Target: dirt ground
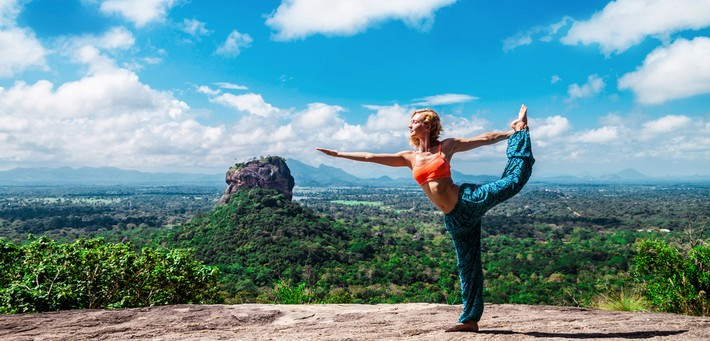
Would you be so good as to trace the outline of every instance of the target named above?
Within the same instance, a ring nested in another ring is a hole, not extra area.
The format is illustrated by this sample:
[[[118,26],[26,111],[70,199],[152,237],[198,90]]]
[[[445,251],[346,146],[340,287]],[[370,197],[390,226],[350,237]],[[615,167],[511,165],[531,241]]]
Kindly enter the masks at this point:
[[[710,318],[658,313],[630,313],[568,307],[517,305],[487,305],[480,326],[480,333],[443,333],[444,329],[454,324],[462,306],[417,303],[409,304],[358,305],[350,304],[314,305],[276,305],[254,304],[232,305],[182,305],[116,310],[83,310],[21,315],[0,315],[0,340],[274,340],[500,340],[593,339],[616,340],[640,339],[657,340],[710,340]]]

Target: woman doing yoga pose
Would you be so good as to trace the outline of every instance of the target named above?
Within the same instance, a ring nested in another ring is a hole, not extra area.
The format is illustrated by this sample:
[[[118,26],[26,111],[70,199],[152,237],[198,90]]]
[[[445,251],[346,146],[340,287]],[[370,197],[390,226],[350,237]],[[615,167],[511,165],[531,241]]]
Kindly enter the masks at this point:
[[[342,152],[321,148],[316,149],[330,156],[346,158],[357,161],[370,162],[396,167],[408,167],[413,170],[413,175],[432,203],[444,213],[446,229],[452,237],[457,255],[457,264],[464,306],[457,324],[446,331],[478,331],[478,323],[483,311],[483,277],[480,244],[481,216],[488,210],[519,192],[530,177],[534,162],[527,122],[527,107],[522,105],[517,119],[510,124],[513,130],[505,132],[488,132],[472,138],[449,138],[438,141],[442,128],[438,114],[433,109],[424,109],[413,111],[409,126],[411,143],[416,149],[392,154],[376,154],[364,152]],[[482,146],[496,143],[508,139],[507,154],[508,161],[500,180],[481,185],[464,183],[460,187],[452,182],[449,162],[455,153],[467,151]]]

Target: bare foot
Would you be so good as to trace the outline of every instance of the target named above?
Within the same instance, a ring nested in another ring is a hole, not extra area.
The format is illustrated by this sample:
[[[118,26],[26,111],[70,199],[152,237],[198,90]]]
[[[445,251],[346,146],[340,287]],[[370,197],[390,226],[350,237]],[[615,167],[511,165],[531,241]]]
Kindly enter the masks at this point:
[[[456,325],[450,328],[445,330],[445,332],[475,332],[479,331],[477,322],[473,321],[466,321],[466,322],[459,324]]]
[[[528,129],[527,112],[527,107],[523,104],[520,109],[518,118],[514,121],[511,123],[511,127],[516,131],[526,129]]]

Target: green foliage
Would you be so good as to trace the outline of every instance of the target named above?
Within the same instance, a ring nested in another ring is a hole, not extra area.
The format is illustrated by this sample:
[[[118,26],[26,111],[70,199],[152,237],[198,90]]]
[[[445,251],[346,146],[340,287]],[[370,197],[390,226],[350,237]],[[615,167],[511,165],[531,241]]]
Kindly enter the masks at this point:
[[[535,229],[546,236],[545,240],[538,240],[531,238],[512,238],[502,235],[485,237],[483,241],[483,262],[487,284],[483,287],[488,299],[495,303],[574,305],[588,306],[593,305],[594,297],[605,292],[607,288],[623,285],[625,278],[626,261],[618,261],[632,258],[631,249],[624,243],[618,241],[629,232],[622,231],[603,234],[590,234],[588,229],[574,228],[566,237],[569,243],[555,237],[556,229],[545,226],[539,226]]]
[[[224,274],[221,281],[223,288],[230,296],[255,299],[259,293],[259,288],[273,287],[279,279],[298,283],[303,282],[313,285],[318,281],[317,276],[324,268],[334,266],[345,261],[342,250],[347,250],[352,236],[345,228],[329,219],[320,217],[296,203],[284,199],[282,195],[272,190],[254,189],[246,191],[238,191],[227,205],[219,206],[209,213],[197,217],[190,223],[175,229],[167,241],[171,245],[194,248],[196,257],[207,263],[217,265]]]
[[[186,303],[206,303],[218,301],[216,286],[218,272],[215,268],[203,266],[195,260],[187,250],[164,250],[144,248],[139,255],[127,244],[106,243],[101,239],[78,239],[70,244],[59,244],[42,236],[21,247],[0,238],[0,250],[4,251],[0,257],[0,267],[3,271],[0,280],[0,313],[24,313],[73,309],[117,308]]]
[[[334,220],[325,215],[321,216],[297,203],[285,200],[274,191],[256,189],[237,192],[230,202],[194,219],[191,223],[175,229],[167,241],[174,246],[195,248],[195,256],[206,263],[218,266],[224,274],[220,283],[230,302],[272,302],[275,294],[277,302],[382,303],[427,302],[460,304],[461,300],[455,253],[450,238],[442,228],[440,220],[429,224],[421,223],[421,213],[411,211],[384,218],[380,209],[361,206],[351,212],[345,205],[338,208],[339,213],[353,212],[353,216],[343,220]],[[586,228],[571,228],[562,234],[559,228],[546,224],[539,224],[519,231],[540,237],[511,237],[506,234],[493,234],[495,229],[485,230],[482,242],[486,300],[496,303],[580,305],[591,306],[594,298],[608,288],[621,286],[629,276],[626,271],[634,250],[627,245],[635,239],[635,234],[629,231],[598,233]]]
[[[306,304],[310,303],[313,298],[309,291],[311,291],[306,289],[306,283],[301,283],[295,286],[288,282],[283,280],[274,286],[273,292],[276,296],[277,300],[277,303],[286,304]]]
[[[643,295],[622,288],[621,290],[607,294],[600,294],[595,300],[594,306],[600,309],[618,311],[629,311],[633,312],[638,311],[648,311],[649,304],[643,296]]]
[[[23,250],[19,243],[29,231],[57,240],[71,242],[79,237],[98,236],[114,242],[130,240],[136,256],[143,246],[162,246],[194,249],[194,258],[221,269],[217,285],[212,286],[226,297],[228,303],[275,302],[274,288],[283,280],[295,289],[302,285],[312,303],[385,303],[414,302],[461,303],[455,255],[450,238],[443,227],[442,216],[418,186],[391,188],[295,188],[300,201],[289,202],[276,192],[259,190],[239,192],[229,204],[215,208],[214,203],[223,190],[223,184],[216,187],[157,186],[62,188],[0,188],[0,235],[19,244],[0,243],[0,283],[9,283],[14,272],[13,255]],[[520,194],[489,211],[483,219],[482,242],[486,302],[594,306],[605,296],[614,301],[619,288],[631,286],[636,239],[652,237],[672,240],[689,221],[707,221],[709,186],[670,185],[666,186],[580,185],[568,186],[529,184]],[[40,276],[55,276],[50,264],[49,272]],[[129,300],[114,306],[131,306]],[[155,264],[163,269],[171,269],[168,265]],[[359,203],[378,203],[371,207]],[[51,295],[58,290],[56,281]],[[208,212],[194,217],[198,211]]]
[[[707,294],[710,290],[710,245],[704,244],[697,245],[684,254],[678,248],[663,241],[652,239],[648,239],[637,242],[637,254],[634,259],[636,280],[644,285],[646,297],[654,306],[663,311],[691,315],[710,315],[710,301]]]

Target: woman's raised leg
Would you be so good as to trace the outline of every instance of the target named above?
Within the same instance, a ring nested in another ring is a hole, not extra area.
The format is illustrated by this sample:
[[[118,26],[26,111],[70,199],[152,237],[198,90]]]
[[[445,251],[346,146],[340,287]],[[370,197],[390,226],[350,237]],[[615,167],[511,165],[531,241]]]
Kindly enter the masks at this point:
[[[506,166],[500,179],[490,183],[478,186],[463,199],[468,201],[476,207],[477,214],[481,216],[487,211],[496,205],[510,198],[519,192],[527,182],[532,172],[532,167],[535,162],[532,152],[530,136],[527,127],[527,108],[523,105],[519,118],[511,124],[517,130],[509,138],[506,152],[508,159]]]

